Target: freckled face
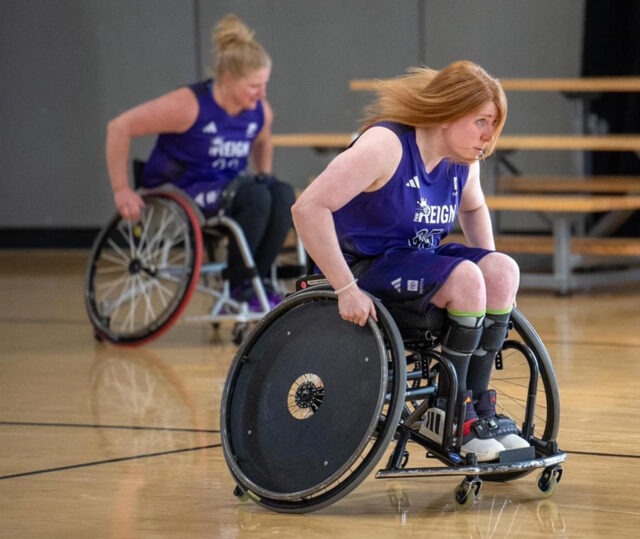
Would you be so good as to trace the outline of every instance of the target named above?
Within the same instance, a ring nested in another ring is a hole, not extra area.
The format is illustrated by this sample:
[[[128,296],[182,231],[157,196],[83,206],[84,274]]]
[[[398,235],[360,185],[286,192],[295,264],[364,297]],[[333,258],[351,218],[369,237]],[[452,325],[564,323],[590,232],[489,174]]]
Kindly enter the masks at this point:
[[[245,76],[238,79],[230,79],[228,82],[236,106],[242,110],[253,110],[256,108],[258,101],[266,98],[267,86],[270,77],[271,67],[266,67],[251,72]]]
[[[470,163],[479,159],[493,138],[497,124],[497,107],[492,101],[488,101],[476,111],[445,125],[443,133],[443,137],[449,151],[450,156],[462,162]]]

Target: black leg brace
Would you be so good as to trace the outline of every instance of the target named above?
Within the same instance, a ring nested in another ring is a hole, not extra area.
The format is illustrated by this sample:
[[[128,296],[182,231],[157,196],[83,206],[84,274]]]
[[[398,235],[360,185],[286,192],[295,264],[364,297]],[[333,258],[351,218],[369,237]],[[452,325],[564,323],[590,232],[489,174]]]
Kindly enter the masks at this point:
[[[466,391],[467,372],[471,355],[478,347],[483,332],[482,323],[482,317],[466,317],[454,316],[449,313],[448,326],[442,341],[442,354],[451,361],[457,376],[458,384],[458,395]],[[441,375],[439,381],[439,398],[449,399],[449,381],[445,375]],[[475,327],[463,324],[475,323]]]
[[[502,347],[508,332],[508,324],[510,313],[498,315],[492,314],[487,314],[483,323],[484,327],[478,350],[476,350],[471,359],[468,371],[467,380],[467,387],[473,391],[474,396],[478,396],[482,393],[487,390],[493,366],[497,353]]]

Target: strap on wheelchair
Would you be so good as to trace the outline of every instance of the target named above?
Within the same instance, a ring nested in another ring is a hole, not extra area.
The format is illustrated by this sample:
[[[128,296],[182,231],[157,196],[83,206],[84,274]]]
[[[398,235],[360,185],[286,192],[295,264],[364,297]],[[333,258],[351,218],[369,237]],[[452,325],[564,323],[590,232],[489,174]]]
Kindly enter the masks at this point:
[[[485,350],[489,352],[495,352],[501,349],[508,332],[508,322],[495,321],[494,323],[489,326],[484,328],[480,342],[480,346]]]
[[[510,434],[518,434],[518,431],[513,420],[504,416],[494,416],[492,417],[482,418],[474,422],[471,426],[471,430],[478,438],[482,439],[495,438],[496,436]]]
[[[236,280],[249,280],[258,275],[257,271],[255,267],[251,268],[248,268],[241,266],[230,268],[226,268],[222,271],[222,275],[223,279],[228,279],[232,278]]]
[[[415,300],[408,300],[400,302],[384,302],[386,307],[392,315],[398,326],[401,329],[426,331],[439,334],[445,326],[447,322],[446,310],[429,303],[425,304],[423,298],[419,298]]]
[[[477,349],[483,334],[483,330],[482,326],[473,328],[464,326],[460,324],[449,316],[446,332],[442,341],[444,346],[453,351],[464,354],[471,354]]]

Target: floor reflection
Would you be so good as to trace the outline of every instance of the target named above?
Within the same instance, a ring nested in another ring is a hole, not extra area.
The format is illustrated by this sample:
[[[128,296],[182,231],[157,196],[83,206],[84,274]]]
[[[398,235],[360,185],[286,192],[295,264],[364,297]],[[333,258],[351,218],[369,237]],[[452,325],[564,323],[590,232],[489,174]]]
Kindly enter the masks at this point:
[[[118,478],[112,522],[112,537],[136,537],[140,527],[154,511],[154,506],[147,503],[148,499],[167,485],[167,481],[200,473],[206,477],[210,450],[218,451],[219,439],[217,431],[203,429],[192,394],[173,368],[165,363],[149,349],[98,346],[90,373],[91,405],[96,431],[103,442],[105,451],[116,459],[126,460],[123,474]]]
[[[568,537],[566,523],[556,502],[547,498],[537,499],[525,498],[518,501],[518,488],[514,495],[500,495],[481,492],[474,505],[466,509],[458,509],[453,500],[453,492],[445,492],[421,507],[418,503],[412,503],[412,494],[400,483],[396,482],[388,486],[386,492],[389,503],[396,514],[398,527],[421,529],[427,520],[436,528],[431,527],[430,532],[438,529],[444,538],[454,530],[474,538],[519,537],[530,533],[541,534],[550,537]]]
[[[192,396],[174,370],[149,350],[139,349],[124,349],[112,347],[97,347],[94,362],[90,371],[91,407],[95,423],[101,436],[105,438],[106,446],[113,454],[120,454],[124,452],[147,453],[178,446],[187,447],[197,444],[201,433],[197,412]],[[128,429],[127,436],[122,435],[122,429]]]

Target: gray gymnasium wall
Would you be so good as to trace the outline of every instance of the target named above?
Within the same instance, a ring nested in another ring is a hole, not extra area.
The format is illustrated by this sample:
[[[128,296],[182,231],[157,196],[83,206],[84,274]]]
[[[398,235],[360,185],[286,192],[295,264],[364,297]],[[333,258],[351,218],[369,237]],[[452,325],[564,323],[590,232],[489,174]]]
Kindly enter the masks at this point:
[[[349,79],[394,76],[414,65],[425,64],[438,68],[460,57],[477,61],[498,77],[579,76],[580,70],[583,0],[494,0],[483,2],[471,0],[215,0],[1,0],[0,5],[0,66],[3,82],[0,91],[0,116],[4,136],[0,154],[3,170],[0,186],[0,231],[16,229],[97,228],[114,212],[104,161],[104,133],[107,120],[126,108],[208,74],[211,24],[231,10],[246,20],[275,59],[269,96],[276,114],[275,132],[316,131],[350,131],[356,127],[361,109],[370,96],[348,91]],[[511,94],[507,133],[564,133],[572,130],[571,107],[560,94]],[[307,149],[277,149],[275,159],[276,174],[300,187],[320,171],[329,158]],[[530,172],[570,171],[573,162],[568,154],[523,154],[513,157],[517,165]],[[145,157],[153,140],[136,141],[132,154]]]

